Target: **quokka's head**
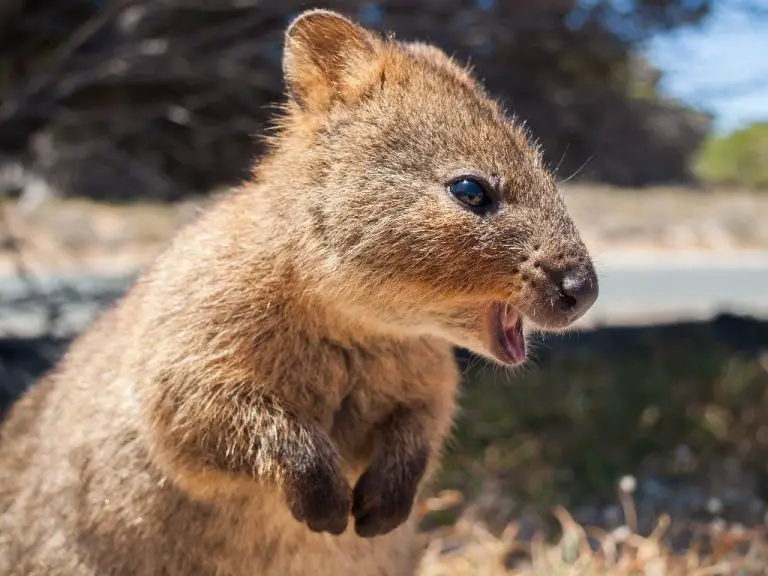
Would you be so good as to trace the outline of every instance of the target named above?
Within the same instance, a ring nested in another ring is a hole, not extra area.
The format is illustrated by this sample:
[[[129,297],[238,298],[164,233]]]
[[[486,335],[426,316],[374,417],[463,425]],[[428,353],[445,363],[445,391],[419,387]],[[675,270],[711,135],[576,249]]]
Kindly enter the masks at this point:
[[[598,297],[598,282],[591,259],[560,197],[538,149],[528,138],[524,129],[489,97],[471,74],[434,46],[385,39],[332,11],[310,10],[293,20],[286,33],[283,68],[289,97],[283,125],[288,145],[301,147],[307,192],[292,200],[305,218],[305,233],[322,256],[315,261],[317,285],[357,316],[381,327],[436,335],[502,363],[517,364],[526,358],[525,338],[530,329],[556,330],[565,328],[587,311]]]

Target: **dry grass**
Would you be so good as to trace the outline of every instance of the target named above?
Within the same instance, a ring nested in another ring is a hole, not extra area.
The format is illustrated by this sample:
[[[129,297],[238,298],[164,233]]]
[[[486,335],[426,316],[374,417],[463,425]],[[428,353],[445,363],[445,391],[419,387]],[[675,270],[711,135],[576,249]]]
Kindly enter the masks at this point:
[[[765,574],[768,561],[766,541],[763,531],[736,528],[726,529],[716,523],[700,527],[697,541],[682,553],[674,553],[663,541],[671,523],[667,516],[660,516],[656,529],[645,537],[625,525],[611,531],[581,526],[562,508],[556,508],[553,513],[559,522],[560,534],[554,542],[549,542],[540,534],[526,542],[518,540],[518,525],[511,523],[499,534],[494,534],[481,522],[461,519],[449,528],[436,529],[423,535],[426,549],[418,576],[596,576],[600,575],[625,576],[681,576],[750,575]],[[425,515],[430,507],[441,507],[439,496],[425,502]],[[633,513],[629,502],[625,514],[630,518]],[[456,499],[450,492],[447,498]]]

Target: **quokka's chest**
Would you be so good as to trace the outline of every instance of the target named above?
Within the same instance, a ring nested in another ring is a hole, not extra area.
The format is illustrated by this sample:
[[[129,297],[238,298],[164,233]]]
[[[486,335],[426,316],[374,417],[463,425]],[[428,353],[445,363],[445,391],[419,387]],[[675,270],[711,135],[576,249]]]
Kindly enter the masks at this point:
[[[335,375],[342,376],[340,386],[336,388],[330,418],[326,420],[330,433],[342,456],[349,463],[367,464],[379,443],[386,442],[386,421],[395,411],[403,407],[431,405],[436,398],[443,395],[446,387],[452,387],[454,366],[450,348],[446,351],[412,343],[399,343],[380,349],[350,350],[338,350],[337,360],[343,363],[343,369],[338,363]]]
[[[343,458],[350,464],[365,465],[370,461],[378,443],[384,440],[387,417],[400,405],[408,401],[399,395],[376,389],[374,386],[369,386],[363,381],[348,390],[334,410],[331,428],[331,435]]]

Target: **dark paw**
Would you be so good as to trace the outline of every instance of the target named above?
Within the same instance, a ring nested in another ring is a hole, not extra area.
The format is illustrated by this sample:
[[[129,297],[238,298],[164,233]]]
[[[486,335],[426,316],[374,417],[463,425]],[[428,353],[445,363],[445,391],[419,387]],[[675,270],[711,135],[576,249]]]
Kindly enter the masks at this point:
[[[289,507],[294,517],[299,521],[305,523],[313,532],[328,532],[335,535],[342,534],[346,529],[350,513],[351,497],[348,483],[334,467],[320,465],[311,470],[306,471],[286,484],[286,496]]]
[[[400,461],[392,461],[376,462],[360,477],[353,491],[352,513],[355,519],[355,531],[359,536],[368,538],[389,533],[407,520],[410,515],[420,480],[424,472],[427,460],[427,454],[425,450]]]

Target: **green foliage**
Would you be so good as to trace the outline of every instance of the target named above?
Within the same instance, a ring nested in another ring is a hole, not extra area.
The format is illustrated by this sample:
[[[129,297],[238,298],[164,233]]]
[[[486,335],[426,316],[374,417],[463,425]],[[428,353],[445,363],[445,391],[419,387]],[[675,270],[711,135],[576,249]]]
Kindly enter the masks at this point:
[[[536,353],[537,364],[512,374],[475,360],[466,372],[459,421],[442,465],[438,488],[460,489],[464,494],[475,495],[489,479],[501,486],[504,493],[514,500],[548,509],[555,504],[573,506],[595,498],[613,499],[615,483],[625,474],[641,474],[648,469],[672,478],[686,474],[704,474],[722,454],[738,454],[742,465],[768,484],[768,469],[764,465],[768,450],[768,366],[760,351],[768,346],[768,323],[724,320],[720,322],[630,329],[610,329],[550,342]],[[691,449],[691,469],[681,470],[674,451],[681,444]]]
[[[698,155],[694,169],[698,177],[708,183],[720,185],[738,185],[757,189],[768,190],[768,122],[759,122],[721,137],[710,137],[703,145]]]

